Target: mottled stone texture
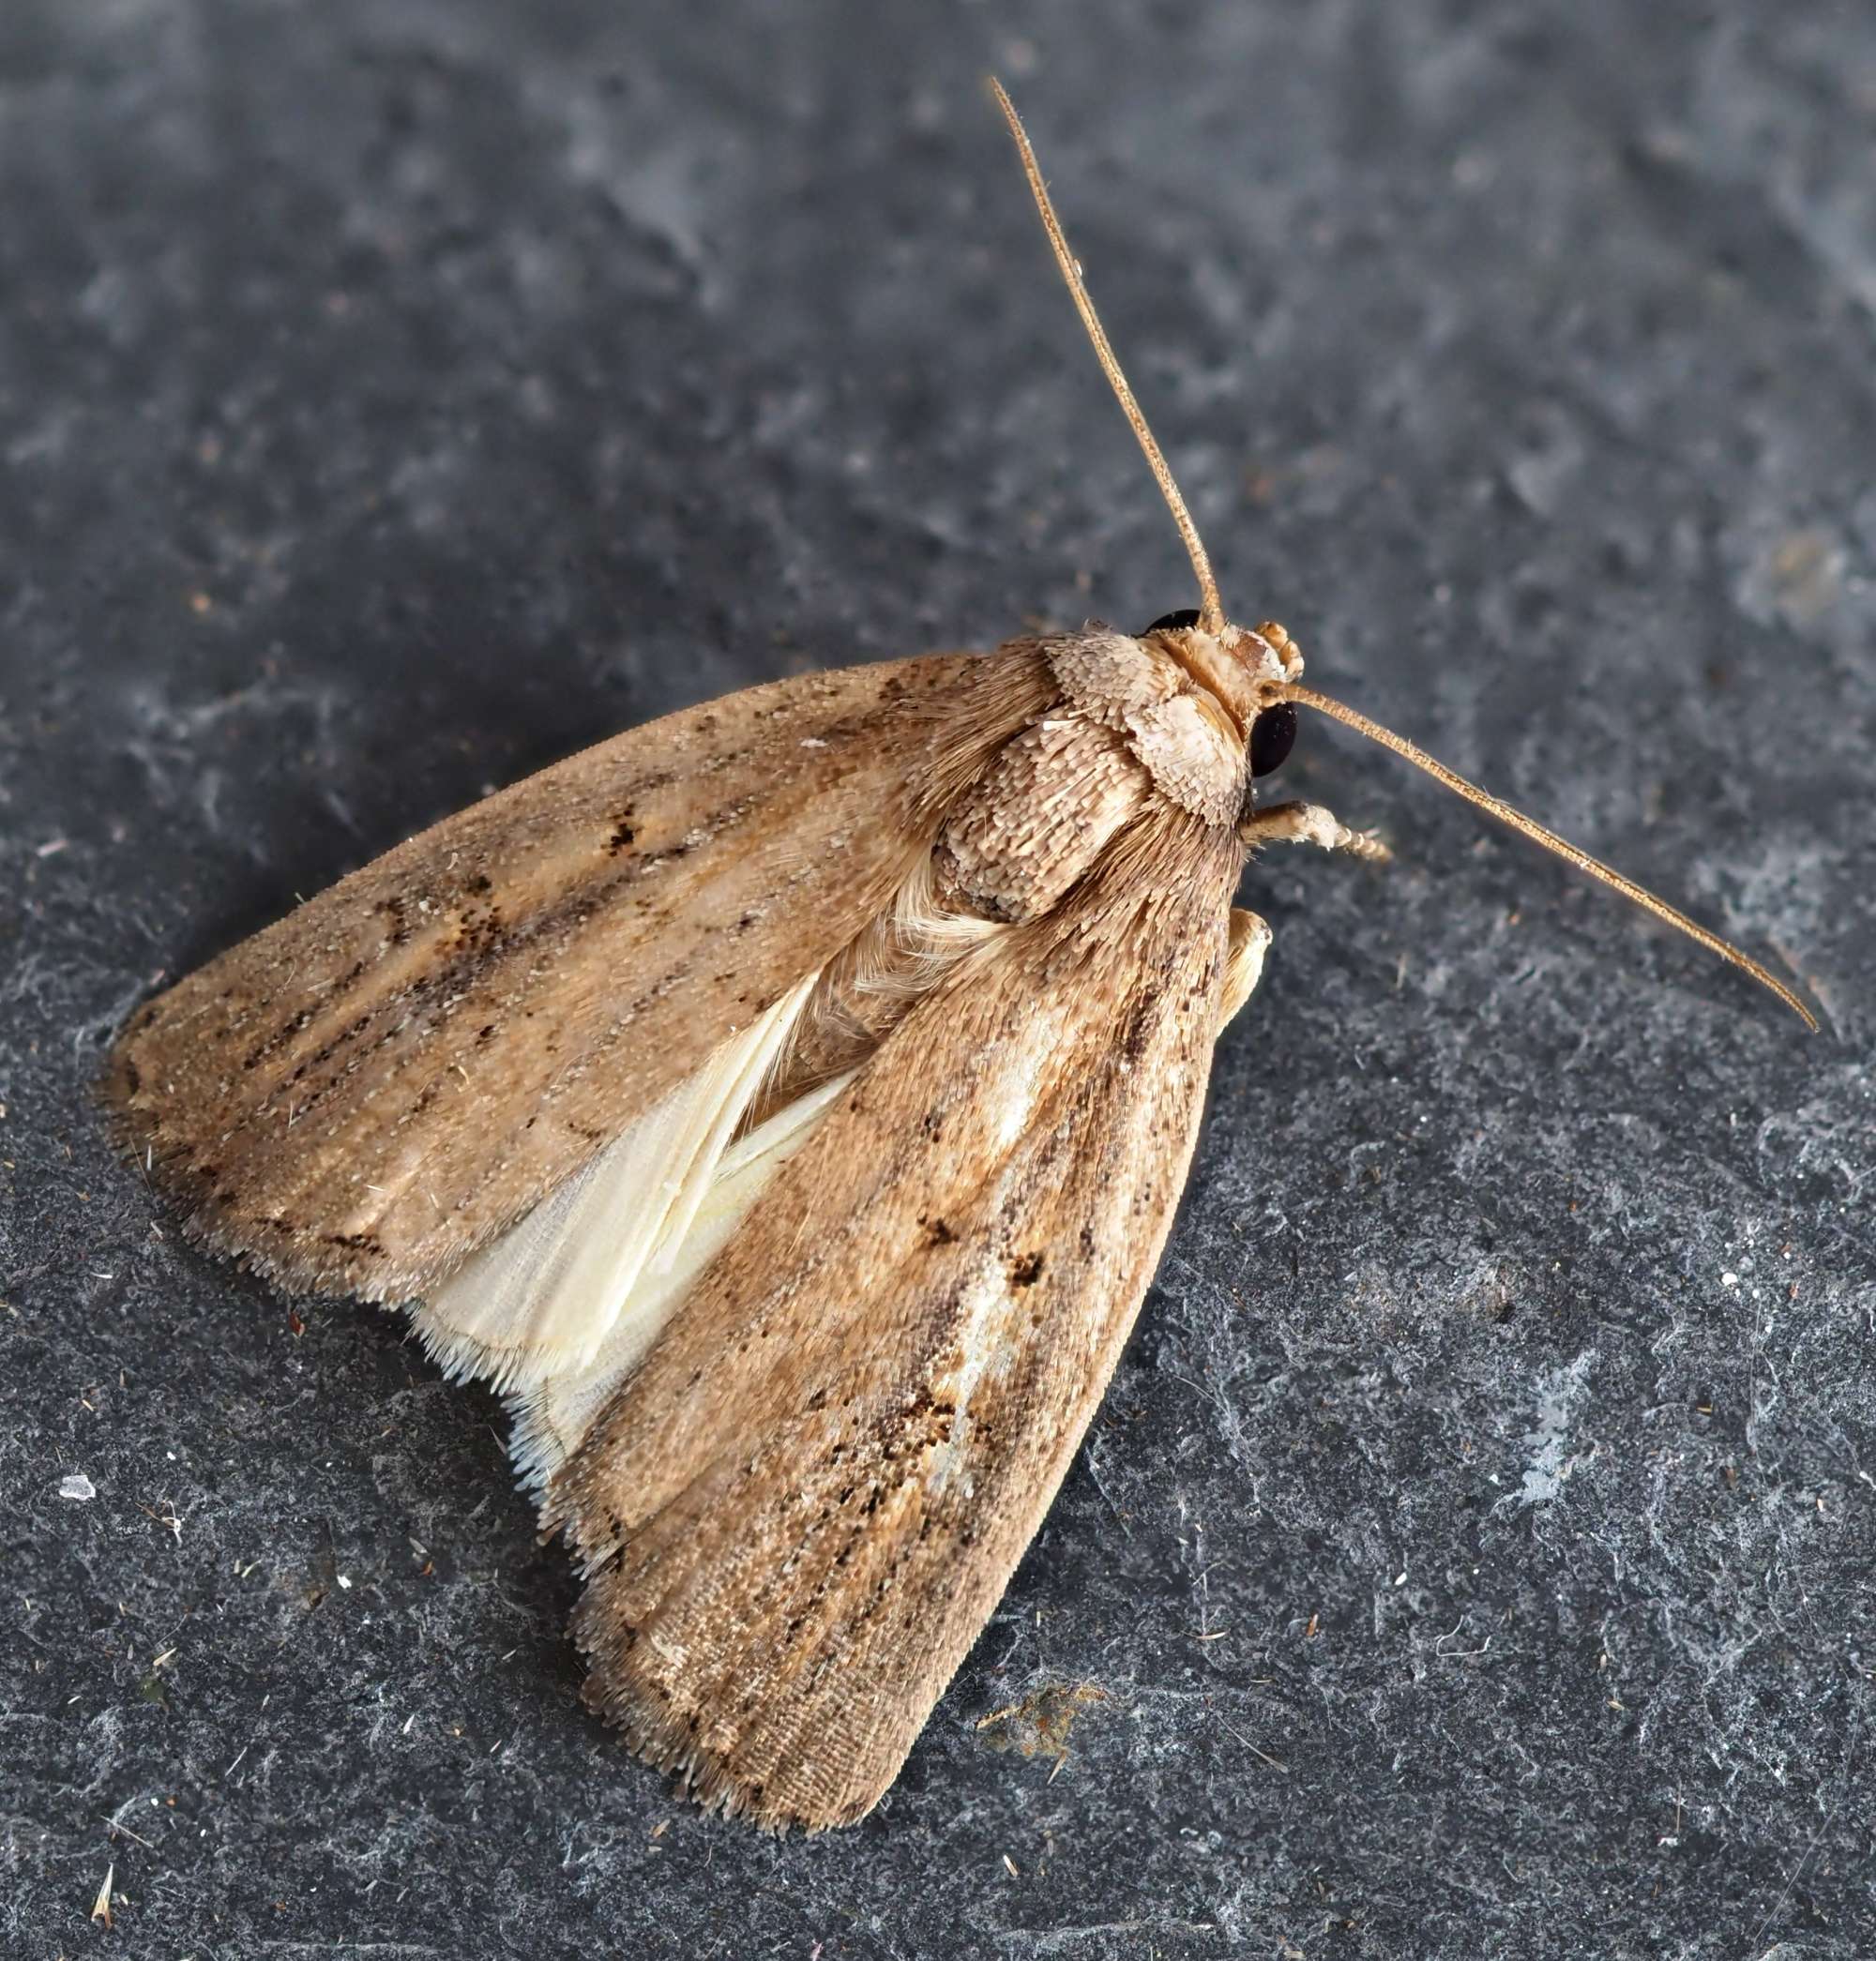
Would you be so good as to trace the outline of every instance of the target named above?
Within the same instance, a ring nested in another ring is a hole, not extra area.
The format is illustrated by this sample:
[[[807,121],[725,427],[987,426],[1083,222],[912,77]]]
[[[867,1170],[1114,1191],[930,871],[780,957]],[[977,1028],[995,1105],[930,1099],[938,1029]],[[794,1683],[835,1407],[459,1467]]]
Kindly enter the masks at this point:
[[[1320,0],[1196,5],[624,7],[612,0],[8,0],[0,23],[0,1471],[2,1949],[23,1956],[452,1955],[1545,1957],[1844,1961],[1876,1951],[1869,1818],[1876,1787],[1876,1262],[1868,1239],[1876,860],[1876,16],[1867,6]],[[434,816],[628,720],[800,665],[994,641],[1034,618],[1140,624],[1192,598],[1173,535],[1085,352],[977,79],[995,65],[1020,96],[1105,310],[1246,619],[1277,612],[1338,689],[1810,981],[1827,1026],[1814,1040],[1755,989],[1341,732],[1309,724],[1283,781],[1394,836],[1391,870],[1279,853],[1247,882],[1278,933],[1263,989],[1223,1043],[1193,1187],[1139,1334],[1053,1516],[883,1811],[850,1835],[778,1844],[686,1812],[579,1709],[564,1624],[574,1583],[508,1484],[494,1402],[444,1384],[383,1314],[277,1297],[181,1246],[88,1099],[108,1032],[141,995]],[[982,1718],[1028,1696],[1069,1754],[1023,1756]],[[114,1860],[116,1929],[84,1921]]]

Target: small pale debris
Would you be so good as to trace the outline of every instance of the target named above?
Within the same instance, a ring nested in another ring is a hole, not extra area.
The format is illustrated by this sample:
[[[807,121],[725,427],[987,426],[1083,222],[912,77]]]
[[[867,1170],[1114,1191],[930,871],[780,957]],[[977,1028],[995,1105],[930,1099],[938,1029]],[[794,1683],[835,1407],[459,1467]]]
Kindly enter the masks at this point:
[[[1108,1693],[1092,1683],[1050,1683],[1031,1692],[1019,1702],[1001,1708],[979,1719],[976,1727],[990,1748],[1019,1751],[1025,1758],[1044,1755],[1059,1764],[1068,1756],[1070,1733],[1079,1716],[1089,1707],[1110,1701]]]
[[[97,1496],[96,1487],[85,1474],[81,1472],[68,1474],[61,1480],[57,1494],[64,1499],[79,1501],[88,1501]]]
[[[353,1581],[349,1576],[340,1574],[336,1576],[338,1585],[340,1589],[349,1591],[353,1585]]]
[[[1725,1288],[1733,1289],[1739,1285],[1739,1276],[1735,1272],[1726,1271],[1720,1275],[1720,1284]]]
[[[107,1865],[107,1870],[89,1916],[94,1923],[101,1921],[108,1931],[113,1924],[112,1904],[114,1865],[113,1862]]]
[[[1003,1855],[1003,1863],[1010,1878],[1015,1878],[1020,1877],[1019,1869],[1007,1853]]]
[[[62,837],[48,841],[37,847],[35,854],[38,858],[45,859],[63,852],[68,848],[69,842],[68,838]]]

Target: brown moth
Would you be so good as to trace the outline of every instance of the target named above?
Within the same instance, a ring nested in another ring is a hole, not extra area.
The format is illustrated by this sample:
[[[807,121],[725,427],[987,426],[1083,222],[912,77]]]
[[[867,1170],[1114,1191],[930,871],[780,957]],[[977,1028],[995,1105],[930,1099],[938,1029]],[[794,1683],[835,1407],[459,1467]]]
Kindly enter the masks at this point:
[[[673,715],[575,756],[400,845],[143,1007],[114,1048],[109,1088],[127,1129],[200,1241],[281,1284],[401,1305],[450,1371],[491,1379],[513,1406],[517,1468],[586,1581],[574,1625],[591,1705],[699,1800],[773,1828],[852,1823],[880,1800],[1036,1530],[1104,1391],[1165,1241],[1194,1145],[1214,1039],[1255,988],[1270,932],[1231,901],[1248,852],[1279,840],[1384,857],[1383,847],[1313,805],[1258,802],[1252,781],[1280,762],[1306,704],[1382,742],[1803,1005],[1759,964],[1363,717],[1301,685],[1302,656],[1282,627],[1229,623],[1198,535],[1099,326],[1015,113],[997,88],[1057,261],[1190,552],[1203,604],[1132,636],[1105,626],[778,682]]]

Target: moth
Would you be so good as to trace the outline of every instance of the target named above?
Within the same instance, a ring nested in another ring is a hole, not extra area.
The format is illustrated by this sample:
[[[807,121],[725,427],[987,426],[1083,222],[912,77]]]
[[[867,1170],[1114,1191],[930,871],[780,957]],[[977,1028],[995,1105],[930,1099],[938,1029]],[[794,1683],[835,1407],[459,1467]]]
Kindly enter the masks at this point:
[[[1057,264],[1189,552],[1202,603],[1130,634],[1103,626],[770,683],[665,717],[562,762],[403,843],[143,1006],[114,1047],[107,1084],[124,1130],[200,1242],[287,1289],[353,1295],[402,1309],[447,1371],[492,1381],[512,1407],[517,1471],[584,1576],[574,1625],[589,1705],[697,1800],[772,1829],[851,1824],[880,1800],[1038,1528],[1112,1374],[1164,1244],[1193,1150],[1215,1039],[1256,988],[1271,932],[1232,899],[1249,854],[1296,841],[1379,859],[1385,848],[1316,805],[1262,797],[1306,706],[1365,733],[1748,972],[1808,1020],[1799,999],[1754,960],[1356,712],[1302,684],[1303,655],[1280,626],[1231,623],[1193,522],[1103,332],[1014,108],[995,87]]]

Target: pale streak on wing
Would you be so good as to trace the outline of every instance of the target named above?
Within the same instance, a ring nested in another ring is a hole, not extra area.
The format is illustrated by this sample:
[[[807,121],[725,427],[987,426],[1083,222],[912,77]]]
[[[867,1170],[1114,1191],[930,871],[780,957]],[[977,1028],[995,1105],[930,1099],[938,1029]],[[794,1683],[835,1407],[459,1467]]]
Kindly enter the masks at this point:
[[[949,655],[795,677],[712,701],[614,737],[431,827],[215,960],[137,1012],[113,1052],[108,1086],[130,1141],[182,1206],[191,1234],[285,1285],[403,1301],[420,1296],[466,1254],[512,1224],[749,1022],[858,934],[927,850],[940,811],[1056,690],[1035,642],[1013,642],[991,656]]]
[[[851,1081],[851,1071],[792,1101],[725,1152],[692,1221],[670,1261],[640,1275],[631,1296],[590,1363],[578,1370],[516,1370],[506,1396],[513,1422],[509,1449],[520,1484],[538,1500],[685,1297],[692,1284],[736,1231],[783,1164],[805,1144],[816,1125]]]
[[[415,1317],[418,1335],[449,1373],[487,1378],[498,1390],[583,1369],[642,1293],[641,1279],[671,1273],[726,1151],[812,993],[818,975],[809,974],[747,1027],[718,1046],[703,1065],[507,1231],[478,1249],[431,1290]]]
[[[773,1826],[846,1823],[876,1803],[998,1597],[1068,1465],[1118,1356],[1168,1230],[1189,1157],[1222,1002],[1229,900],[1242,855],[1231,835],[1162,812],[1132,829],[1059,911],[966,958],[894,1030],[707,1269],[549,1492],[545,1518],[566,1530],[589,1576],[574,1632],[592,1663],[587,1697],[649,1758],[679,1772],[695,1796]]]
[[[451,1374],[485,1377],[507,1395],[519,1421],[511,1448],[524,1485],[539,1491],[764,1187],[854,1072],[835,1066],[834,1087],[823,1082],[834,1052],[882,1033],[951,966],[1008,929],[995,921],[954,912],[940,899],[928,857],[870,929],[825,970],[809,976],[749,1028],[720,1045],[700,1068],[507,1231],[472,1255],[415,1312],[418,1335]]]

